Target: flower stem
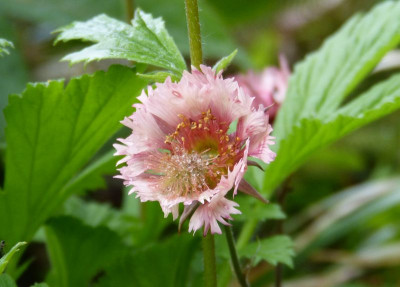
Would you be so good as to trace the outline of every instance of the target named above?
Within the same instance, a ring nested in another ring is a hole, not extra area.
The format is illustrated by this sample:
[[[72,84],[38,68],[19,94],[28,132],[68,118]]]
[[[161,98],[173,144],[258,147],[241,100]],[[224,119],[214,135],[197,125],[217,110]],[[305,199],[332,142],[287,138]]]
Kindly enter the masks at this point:
[[[242,272],[237,252],[235,246],[233,234],[232,230],[230,226],[225,226],[225,233],[227,240],[231,257],[232,264],[238,280],[241,286],[243,287],[247,287],[249,286],[243,273]]]
[[[244,226],[238,238],[236,246],[236,249],[240,251],[240,250],[246,246],[246,245],[250,240],[254,231],[257,226],[258,220],[256,219],[249,219]],[[226,264],[223,269],[220,275],[220,286],[226,286],[228,285],[231,278],[231,269],[229,265],[230,264]]]
[[[204,282],[205,282],[204,286],[209,287],[216,287],[217,285],[216,268],[215,251],[214,236],[210,233],[208,233],[202,240],[203,249],[204,265]]]
[[[186,12],[186,16],[189,38],[190,50],[191,64],[197,68],[198,68],[202,62],[202,55],[201,38],[200,29],[199,14],[197,0],[185,0]]]
[[[126,15],[127,23],[131,23],[132,18],[133,20],[134,14],[134,7],[133,0],[125,0]]]

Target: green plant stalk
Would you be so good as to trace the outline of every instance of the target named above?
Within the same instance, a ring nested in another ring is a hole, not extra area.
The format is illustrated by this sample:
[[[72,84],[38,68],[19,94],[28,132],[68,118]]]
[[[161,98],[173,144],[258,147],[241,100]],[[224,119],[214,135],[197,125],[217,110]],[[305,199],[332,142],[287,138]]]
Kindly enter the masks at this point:
[[[246,222],[241,231],[239,237],[237,241],[236,248],[239,251],[249,242],[257,226],[258,221],[255,219],[251,219]],[[225,264],[224,268],[220,274],[220,282],[219,286],[224,287],[228,285],[232,275],[231,269],[229,265],[230,264]]]
[[[198,68],[202,62],[202,52],[201,39],[200,26],[198,8],[197,0],[185,0],[186,12],[186,17],[188,30],[190,50],[191,63],[194,67]]]
[[[201,41],[200,26],[198,8],[197,0],[185,0],[186,13],[186,17],[188,30],[190,50],[191,63],[194,67],[198,68],[202,62],[202,52]],[[202,240],[203,253],[204,263],[204,280],[206,287],[216,287],[217,285],[216,267],[215,250],[214,236],[209,232]]]
[[[229,226],[224,226],[225,228],[225,233],[231,257],[231,261],[237,278],[239,282],[242,287],[248,287],[249,285],[241,269],[238,255],[236,250],[235,245],[232,228]]]
[[[134,5],[133,0],[125,0],[126,14],[127,23],[131,23],[132,18],[133,20],[134,14]]]
[[[217,285],[216,266],[215,254],[215,250],[214,235],[213,235],[209,232],[202,240],[203,253],[204,263],[204,286],[209,287],[216,287]]]

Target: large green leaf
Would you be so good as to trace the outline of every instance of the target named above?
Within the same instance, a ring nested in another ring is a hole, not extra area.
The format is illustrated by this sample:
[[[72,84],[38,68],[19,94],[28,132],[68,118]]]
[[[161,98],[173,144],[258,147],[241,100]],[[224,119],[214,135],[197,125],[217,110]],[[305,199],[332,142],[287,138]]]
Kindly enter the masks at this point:
[[[113,262],[116,258],[122,254],[124,248],[117,234],[105,227],[92,227],[85,225],[80,221],[70,217],[65,216],[52,219],[46,224],[46,239],[52,268],[48,278],[49,285],[54,286],[66,287],[71,286],[89,286],[90,280],[104,268]]]
[[[9,41],[5,39],[0,38],[0,57],[4,55],[2,54],[9,54],[8,48],[12,48],[14,47],[12,42]]]
[[[21,96],[10,97],[10,103],[5,112],[7,123],[6,136],[7,140],[6,169],[4,189],[0,194],[0,237],[6,240],[10,245],[20,240],[29,240],[38,228],[62,203],[69,196],[72,191],[70,184],[74,182],[73,178],[100,148],[122,125],[118,122],[125,116],[132,112],[132,104],[146,83],[137,77],[132,70],[119,66],[113,66],[106,72],[98,72],[92,76],[86,75],[80,78],[71,80],[64,89],[64,81],[51,81],[45,84],[30,84]]]
[[[280,137],[287,135],[302,118],[317,117],[321,119],[335,111],[343,101],[354,89],[372,70],[384,55],[390,50],[397,46],[400,41],[400,3],[389,1],[380,5],[364,16],[356,15],[343,26],[340,30],[327,40],[317,52],[308,56],[305,61],[298,65],[290,82],[287,99],[282,107],[278,121],[274,124]]]
[[[293,268],[293,264],[292,257],[294,256],[293,243],[290,237],[282,235],[279,235],[260,240],[249,244],[240,251],[240,255],[251,259],[254,265],[258,264],[261,260],[265,260],[274,266],[278,263],[282,263],[287,265]]]
[[[0,275],[4,271],[7,265],[15,253],[19,251],[19,247],[20,248],[25,245],[26,245],[26,242],[20,242],[18,243],[12,247],[10,251],[2,257],[0,259]]]
[[[180,74],[186,67],[184,60],[173,40],[168,33],[161,18],[154,18],[138,9],[135,14],[135,18],[132,21],[132,26],[104,15],[100,15],[86,22],[75,22],[58,30],[59,34],[55,42],[79,39],[85,41],[95,42],[95,44],[77,52],[68,55],[62,59],[74,63],[113,58],[130,60],[153,65],[171,70]]]
[[[282,181],[286,176],[292,172],[308,159],[311,154],[318,149],[342,137],[352,131],[376,119],[392,112],[400,107],[400,75],[397,75],[375,86],[369,91],[342,108],[338,109],[335,113],[323,120],[316,118],[303,119],[281,143],[277,153],[276,161],[268,167],[264,183],[268,190],[270,190]]]
[[[178,236],[173,236],[166,241],[161,243],[152,244],[138,251],[131,254],[126,254],[118,263],[111,266],[106,271],[105,276],[100,279],[98,286],[124,286],[147,287],[159,286],[172,287],[180,287],[189,286],[187,281],[192,260],[196,251],[199,247],[199,241],[197,237],[194,237],[189,234],[181,234]]]
[[[287,97],[278,116],[275,127],[277,159],[267,167],[264,183],[264,187],[267,191],[271,191],[312,154],[316,150],[338,139],[351,131],[360,127],[399,108],[400,107],[399,76],[394,77],[378,85],[347,104],[340,106],[344,100],[368,74],[386,53],[400,42],[400,2],[387,2],[380,5],[365,16],[358,15],[354,17],[338,32],[327,41],[319,51],[313,54],[295,68],[295,72],[290,81]]]

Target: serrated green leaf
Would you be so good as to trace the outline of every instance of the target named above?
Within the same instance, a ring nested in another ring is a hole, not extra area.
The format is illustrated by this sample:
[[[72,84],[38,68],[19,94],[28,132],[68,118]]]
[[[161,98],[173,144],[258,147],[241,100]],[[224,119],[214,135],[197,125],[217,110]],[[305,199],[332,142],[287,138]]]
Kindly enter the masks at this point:
[[[121,20],[125,20],[125,1],[94,0],[72,0],[68,1],[62,0],[2,0],[0,3],[0,11],[7,15],[48,27],[51,29],[66,25],[74,21],[85,21],[102,13],[106,13],[110,17]],[[199,1],[199,9],[201,26],[201,30],[204,40],[203,50],[205,58],[210,59],[217,59],[229,53],[238,46],[230,30],[231,26],[226,24],[221,17],[226,16],[216,12],[215,8],[206,1]],[[178,0],[135,0],[135,6],[139,7],[145,11],[153,15],[162,17],[166,23],[167,28],[182,53],[189,56],[189,50],[184,5],[184,1]],[[244,68],[249,66],[249,60],[245,50],[241,49],[238,54],[236,60]]]
[[[4,55],[5,54],[9,55],[9,52],[7,48],[14,48],[14,47],[13,43],[5,39],[0,38],[0,57]]]
[[[109,286],[126,286],[127,282],[131,282],[132,286],[145,287],[161,286],[166,287],[184,287],[189,285],[187,281],[190,266],[196,250],[199,248],[199,238],[191,236],[190,234],[181,234],[170,238],[165,242],[153,244],[131,254],[127,254],[120,260],[105,270],[105,274],[95,286],[102,287]]]
[[[39,84],[29,85],[22,95],[10,97],[10,103],[5,112],[7,123],[6,135],[8,148],[6,155],[6,170],[4,188],[0,195],[0,237],[11,244],[21,240],[29,240],[34,234],[40,225],[57,209],[70,194],[69,185],[74,177],[100,148],[122,125],[118,122],[126,115],[133,111],[131,105],[147,83],[137,77],[130,69],[120,66],[113,66],[106,72],[98,72],[91,76],[87,75],[71,80],[65,88],[63,81],[51,81],[45,84]]]
[[[262,204],[258,204],[259,202],[254,198],[248,196],[244,196],[244,197],[236,199],[239,204],[239,209],[242,213],[239,215],[234,215],[235,219],[243,221],[244,220],[255,219],[260,222],[271,219],[276,220],[283,219],[287,217],[279,205],[274,203]]]
[[[26,245],[26,242],[19,242],[15,245],[14,245],[10,251],[2,257],[0,259],[0,274],[4,271],[7,265],[12,258],[15,253],[19,251],[19,247],[20,248],[25,245]]]
[[[108,59],[124,59],[152,65],[168,69],[179,74],[187,68],[184,60],[173,40],[168,33],[161,18],[155,18],[137,9],[131,26],[102,14],[86,22],[75,22],[56,31],[60,33],[55,42],[66,41],[77,39],[84,40],[97,43],[78,52],[65,56],[62,60],[69,61],[73,64],[83,61],[87,63],[95,60]]]
[[[15,281],[14,281],[12,277],[7,274],[0,274],[0,286],[3,287],[17,287],[17,285]]]
[[[306,160],[316,150],[342,137],[352,131],[395,110],[400,107],[399,76],[392,77],[340,108],[343,101],[367,75],[387,52],[400,42],[400,2],[388,1],[380,5],[364,16],[360,15],[355,16],[338,32],[324,43],[322,48],[296,67],[295,72],[289,83],[288,93],[274,126],[277,143],[275,147],[277,154],[275,161],[267,167],[264,179],[264,190],[270,192]],[[251,172],[259,174],[254,168]]]
[[[323,120],[315,118],[303,119],[281,143],[278,151],[276,160],[269,165],[266,172],[265,187],[270,191],[288,175],[295,170],[310,157],[312,153],[320,148],[329,144],[360,127],[400,108],[400,75],[397,75],[377,85],[367,92]]]
[[[222,70],[223,70],[228,66],[229,66],[231,62],[232,62],[236,55],[238,51],[237,49],[232,52],[232,53],[225,57],[224,57],[217,62],[213,67],[213,70],[217,71],[215,72],[217,73]]]
[[[94,228],[85,225],[80,221],[71,217],[65,216],[52,219],[45,226],[47,246],[52,266],[51,272],[48,278],[48,282],[52,286],[68,287],[69,286],[89,286],[92,278],[101,270],[113,262],[119,256],[123,253],[123,246],[117,234],[105,227],[98,227]]]
[[[254,265],[258,264],[260,261],[264,260],[268,262],[273,265],[280,263],[282,263],[290,267],[293,267],[293,263],[292,258],[295,254],[293,248],[293,243],[290,237],[282,235],[279,235],[264,239],[259,241],[255,242],[249,244],[240,251],[240,255],[248,258],[252,260]]]
[[[290,80],[288,94],[279,114],[275,127],[280,137],[284,137],[294,128],[294,124],[299,122],[303,118],[317,117],[321,119],[337,110],[341,103],[370,72],[387,52],[396,47],[400,40],[400,3],[396,1],[388,1],[379,5],[364,16],[360,14],[355,16],[344,25],[340,30],[327,40],[317,52],[310,55],[303,62],[296,66],[293,76]]]

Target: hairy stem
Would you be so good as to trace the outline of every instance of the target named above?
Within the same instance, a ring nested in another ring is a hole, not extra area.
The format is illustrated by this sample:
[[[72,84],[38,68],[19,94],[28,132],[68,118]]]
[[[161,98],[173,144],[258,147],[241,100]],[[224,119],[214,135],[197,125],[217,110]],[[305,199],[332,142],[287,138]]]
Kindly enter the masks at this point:
[[[225,226],[225,233],[231,257],[232,264],[237,278],[239,282],[242,287],[247,287],[249,286],[243,273],[242,272],[240,265],[239,259],[235,246],[233,234],[232,229],[230,226]]]
[[[203,251],[204,263],[204,278],[205,286],[208,287],[216,287],[217,285],[216,268],[215,251],[214,236],[210,233],[208,233],[202,240]]]
[[[194,67],[198,68],[202,62],[202,53],[201,40],[200,27],[198,7],[197,0],[185,0],[186,12],[186,16],[189,38],[189,39],[191,63]]]

